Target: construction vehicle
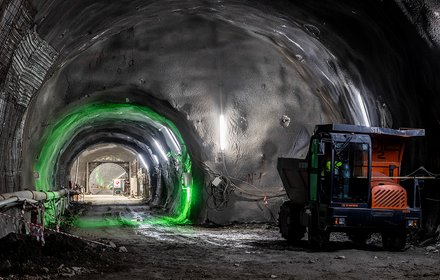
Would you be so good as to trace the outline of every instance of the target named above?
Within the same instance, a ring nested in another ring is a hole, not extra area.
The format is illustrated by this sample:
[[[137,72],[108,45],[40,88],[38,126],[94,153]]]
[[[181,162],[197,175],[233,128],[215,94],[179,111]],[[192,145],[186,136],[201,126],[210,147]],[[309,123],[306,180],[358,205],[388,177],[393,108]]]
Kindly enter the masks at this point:
[[[308,241],[312,246],[321,247],[328,243],[330,232],[345,232],[355,243],[364,244],[373,233],[381,233],[383,246],[386,250],[400,250],[405,248],[407,233],[420,227],[422,218],[419,189],[422,179],[418,177],[400,177],[402,158],[406,139],[425,135],[424,129],[393,129],[340,124],[330,124],[328,125],[317,125],[311,139],[307,159],[278,158],[278,170],[289,199],[280,207],[279,220],[280,231],[283,237],[291,241],[302,239],[307,231]]]

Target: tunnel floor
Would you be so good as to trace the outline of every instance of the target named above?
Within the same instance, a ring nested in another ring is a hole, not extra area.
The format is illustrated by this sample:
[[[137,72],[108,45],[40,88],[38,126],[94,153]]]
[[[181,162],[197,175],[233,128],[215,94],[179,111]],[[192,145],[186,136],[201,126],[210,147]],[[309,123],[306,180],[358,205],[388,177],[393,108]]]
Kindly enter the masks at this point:
[[[309,249],[306,240],[290,245],[280,237],[277,226],[266,224],[240,224],[217,227],[154,225],[146,223],[152,214],[146,205],[93,205],[84,213],[82,219],[95,218],[124,217],[140,223],[138,227],[127,226],[72,228],[71,233],[85,238],[113,244],[118,255],[117,269],[110,269],[99,272],[99,279],[266,279],[270,278],[291,279],[397,279],[411,278],[440,279],[440,257],[438,252],[429,252],[424,248],[409,246],[405,252],[390,252],[382,250],[380,236],[373,236],[364,248],[357,248],[344,236],[337,234],[332,235],[330,245],[325,251],[319,252]],[[91,275],[75,275],[75,279],[90,279]],[[119,252],[123,246],[128,252]]]
[[[440,243],[437,244],[437,250],[411,245],[403,252],[389,252],[382,249],[380,236],[373,235],[365,247],[358,248],[344,236],[340,234],[332,234],[329,247],[322,251],[311,250],[305,239],[295,244],[290,244],[281,238],[277,226],[270,224],[239,224],[217,227],[162,225],[150,223],[157,213],[144,204],[131,204],[125,203],[101,205],[85,203],[77,203],[74,207],[78,210],[76,220],[89,221],[132,221],[133,223],[117,223],[65,228],[69,235],[54,232],[46,237],[46,244],[42,246],[29,236],[8,236],[6,240],[0,239],[0,279],[184,279],[369,279],[440,279]],[[9,273],[1,267],[6,263],[4,258],[9,258]]]

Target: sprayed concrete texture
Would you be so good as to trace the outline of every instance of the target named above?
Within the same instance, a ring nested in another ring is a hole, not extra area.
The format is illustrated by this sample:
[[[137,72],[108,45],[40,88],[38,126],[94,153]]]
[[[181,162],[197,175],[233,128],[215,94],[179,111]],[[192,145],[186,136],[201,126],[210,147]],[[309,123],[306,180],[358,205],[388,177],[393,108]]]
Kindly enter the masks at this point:
[[[440,260],[438,251],[428,251],[411,245],[405,252],[386,252],[380,246],[380,239],[373,237],[364,248],[357,248],[343,237],[338,235],[332,236],[332,243],[326,252],[311,251],[305,240],[292,245],[281,239],[277,228],[266,224],[255,224],[253,225],[235,225],[217,228],[211,228],[187,226],[157,226],[142,225],[138,227],[124,227],[72,229],[73,233],[89,238],[99,239],[113,242],[116,248],[125,247],[128,252],[121,254],[120,271],[97,274],[100,279],[262,279],[276,278],[281,279],[398,279],[411,278],[438,279]],[[120,205],[118,206],[92,206],[84,218],[107,218],[111,216],[122,216],[136,220],[148,219],[149,214],[145,214],[145,207]],[[89,279],[95,275],[79,275],[74,279]]]
[[[80,152],[98,143],[113,143],[124,144],[138,153],[148,155],[149,165],[161,153],[152,140],[157,139],[169,153],[172,149],[159,124],[153,121],[128,119],[122,114],[112,120],[97,114],[91,123],[84,123],[64,138],[54,140],[53,157],[41,163],[41,152],[47,146],[46,137],[57,128],[58,121],[76,109],[94,103],[121,103],[148,107],[174,124],[193,163],[194,190],[199,196],[190,211],[195,222],[212,221],[218,223],[260,221],[272,221],[285,195],[276,168],[277,157],[305,157],[310,134],[315,124],[335,122],[393,127],[423,127],[430,131],[426,145],[409,152],[408,172],[422,164],[436,170],[440,168],[438,137],[438,92],[440,88],[438,36],[438,5],[432,0],[406,1],[294,1],[199,1],[150,0],[120,1],[97,0],[93,1],[20,1],[6,0],[1,2],[0,55],[0,121],[3,128],[0,133],[0,192],[39,187],[36,164],[52,171],[45,179],[48,190],[65,186],[69,178],[65,175]],[[174,163],[159,163],[151,176],[158,192],[153,201],[155,205],[175,210],[181,198],[180,177],[182,169]],[[219,202],[211,192],[211,183],[216,176],[226,176],[231,184]],[[219,119],[223,113],[227,129],[225,134],[226,148],[221,152]]]
[[[335,122],[389,126],[397,125],[416,126],[421,122],[414,106],[414,116],[407,117],[408,104],[414,104],[413,85],[406,87],[402,96],[402,83],[411,81],[401,74],[401,61],[384,54],[390,52],[400,56],[400,51],[394,48],[401,45],[391,36],[406,20],[397,5],[377,4],[376,10],[369,5],[360,5],[349,2],[342,4],[302,5],[298,3],[278,3],[238,1],[133,1],[126,3],[102,1],[68,3],[55,0],[37,3],[38,12],[35,17],[40,35],[60,52],[58,64],[31,104],[24,134],[27,140],[24,144],[23,182],[31,185],[34,160],[41,146],[40,139],[58,117],[70,107],[97,101],[135,103],[150,107],[174,122],[182,135],[203,181],[198,187],[200,193],[209,195],[200,198],[199,202],[213,199],[209,194],[212,180],[219,175],[227,176],[237,188],[221,201],[210,201],[209,205],[198,204],[198,221],[210,220],[219,223],[256,220],[269,222],[281,203],[284,192],[276,168],[276,157],[305,157],[313,124]],[[108,141],[122,140],[133,143],[142,136],[133,132],[140,128],[152,136],[153,124],[131,123],[126,120],[119,126],[108,122],[86,126],[75,145],[83,150],[98,132]],[[224,114],[226,122],[226,150],[220,151],[219,115]],[[172,192],[170,171],[164,166],[161,171],[168,194]],[[67,169],[72,159],[47,163]],[[418,38],[417,30],[411,30],[402,41]],[[388,11],[396,14],[396,25],[388,24]],[[368,44],[380,44],[372,55]],[[121,131],[131,139],[114,134]],[[357,40],[365,40],[365,46],[357,44]],[[262,201],[268,199],[267,210]],[[153,143],[150,148],[159,154]],[[377,19],[369,18],[379,12]],[[348,30],[346,26],[353,26],[354,30]]]

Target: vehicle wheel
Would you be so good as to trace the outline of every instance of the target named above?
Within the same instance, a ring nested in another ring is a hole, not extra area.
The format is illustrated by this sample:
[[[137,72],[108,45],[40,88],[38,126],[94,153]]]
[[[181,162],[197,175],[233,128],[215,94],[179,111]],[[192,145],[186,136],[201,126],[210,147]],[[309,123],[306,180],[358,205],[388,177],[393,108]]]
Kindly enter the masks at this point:
[[[382,233],[382,238],[383,248],[387,250],[394,251],[400,251],[404,249],[406,245],[406,234],[404,233],[399,233],[386,232]]]
[[[312,228],[314,227],[309,227],[308,230],[308,241],[312,248],[321,249],[328,245],[329,241],[330,233],[322,230],[316,229]]]
[[[283,238],[287,239],[289,241],[296,241],[301,239],[304,235],[305,231],[305,227],[300,225],[300,213],[301,209],[300,207],[296,207],[289,202],[285,202],[280,208],[279,217],[279,224],[280,232]]]

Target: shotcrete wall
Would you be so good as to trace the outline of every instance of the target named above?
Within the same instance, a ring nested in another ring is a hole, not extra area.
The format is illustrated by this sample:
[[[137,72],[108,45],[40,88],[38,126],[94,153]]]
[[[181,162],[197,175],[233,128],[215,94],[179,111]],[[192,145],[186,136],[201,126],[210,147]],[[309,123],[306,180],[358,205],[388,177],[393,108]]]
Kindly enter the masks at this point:
[[[173,121],[181,133],[204,183],[199,188],[204,197],[198,219],[223,223],[233,221],[266,221],[275,219],[278,205],[286,198],[276,170],[276,157],[305,157],[310,134],[315,124],[334,122],[393,127],[406,126],[423,127],[428,130],[427,144],[409,152],[410,168],[421,163],[440,170],[439,150],[435,144],[438,129],[437,116],[439,81],[436,77],[440,66],[436,27],[421,24],[415,20],[417,14],[424,13],[430,23],[436,23],[435,4],[431,1],[417,1],[425,8],[409,10],[405,1],[302,1],[62,1],[34,1],[33,32],[53,49],[53,64],[36,91],[29,93],[32,97],[30,105],[23,106],[17,119],[11,123],[12,112],[3,114],[3,125],[13,134],[19,135],[17,145],[7,144],[9,138],[2,134],[0,148],[18,152],[16,156],[3,154],[0,188],[4,191],[11,185],[5,178],[13,178],[22,182],[12,184],[16,190],[33,184],[33,166],[46,132],[54,122],[78,104],[100,101],[145,105]],[[224,201],[213,201],[210,182],[217,176],[229,177],[230,191]],[[220,151],[219,117],[223,113],[227,126],[226,150]],[[18,126],[27,107],[25,122],[22,132]],[[15,157],[20,163],[7,163]],[[426,157],[428,148],[432,157]]]

